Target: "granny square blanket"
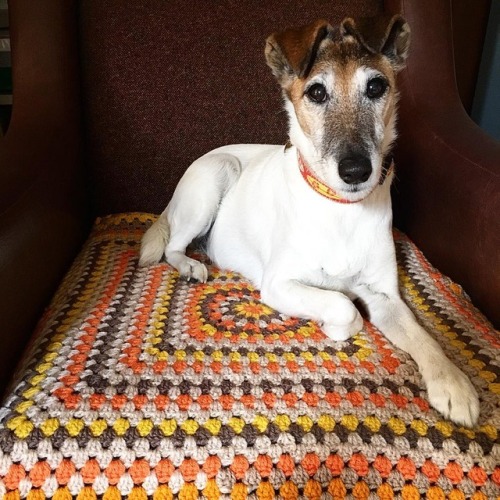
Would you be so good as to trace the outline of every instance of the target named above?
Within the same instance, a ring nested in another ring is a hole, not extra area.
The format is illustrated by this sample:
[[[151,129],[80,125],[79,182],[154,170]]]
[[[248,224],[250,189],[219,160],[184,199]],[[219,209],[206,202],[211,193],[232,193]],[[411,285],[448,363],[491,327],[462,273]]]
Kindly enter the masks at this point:
[[[6,499],[174,499],[373,499],[497,499],[500,495],[500,336],[471,304],[461,288],[430,266],[417,247],[402,234],[395,231],[401,292],[423,326],[438,340],[449,357],[469,375],[481,398],[480,423],[472,430],[452,424],[429,406],[420,374],[410,356],[392,346],[367,320],[361,333],[344,343],[330,341],[315,323],[286,316],[261,303],[258,291],[240,275],[209,265],[209,280],[205,284],[186,282],[166,262],[146,268],[138,266],[139,241],[154,219],[153,215],[134,213],[98,218],[90,237],[46,311],[0,411],[0,497]]]

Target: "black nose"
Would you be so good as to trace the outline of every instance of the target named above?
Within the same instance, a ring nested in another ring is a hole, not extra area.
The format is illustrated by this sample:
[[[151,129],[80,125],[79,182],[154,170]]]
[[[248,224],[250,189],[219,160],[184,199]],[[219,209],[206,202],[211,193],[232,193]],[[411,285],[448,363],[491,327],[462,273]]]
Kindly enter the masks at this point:
[[[352,154],[340,159],[338,168],[339,174],[342,180],[348,184],[358,184],[368,180],[372,171],[371,163],[369,158],[360,154]]]

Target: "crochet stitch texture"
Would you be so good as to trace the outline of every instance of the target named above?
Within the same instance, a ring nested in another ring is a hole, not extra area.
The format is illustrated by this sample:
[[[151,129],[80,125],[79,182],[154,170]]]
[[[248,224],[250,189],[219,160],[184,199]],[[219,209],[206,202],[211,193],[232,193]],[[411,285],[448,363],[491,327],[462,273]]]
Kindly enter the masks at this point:
[[[449,357],[469,375],[482,400],[479,426],[469,430],[448,422],[429,406],[421,377],[409,356],[393,346],[366,320],[362,331],[348,342],[332,343],[315,323],[282,315],[260,302],[259,293],[242,276],[210,266],[208,283],[187,283],[166,263],[143,269],[137,266],[140,238],[154,217],[147,214],[121,214],[98,219],[92,234],[45,313],[0,413],[0,497],[7,499],[185,499],[366,499],[370,498],[493,499],[500,497],[500,430],[499,335],[472,305],[459,287],[430,266],[415,245],[399,232],[395,234],[402,294],[424,327],[437,339]]]

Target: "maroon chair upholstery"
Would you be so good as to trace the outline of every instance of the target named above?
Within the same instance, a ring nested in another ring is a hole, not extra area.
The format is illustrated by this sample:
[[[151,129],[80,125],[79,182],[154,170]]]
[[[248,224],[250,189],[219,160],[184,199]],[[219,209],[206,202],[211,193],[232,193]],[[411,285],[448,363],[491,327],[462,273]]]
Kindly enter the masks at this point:
[[[0,336],[0,386],[3,391],[43,311],[87,235],[91,221],[83,160],[83,136],[80,94],[76,7],[75,2],[62,2],[46,1],[35,4],[15,1],[9,4],[14,94],[12,116],[7,134],[0,141],[0,320],[3,327]]]
[[[500,490],[498,453],[498,334],[454,283],[434,269],[433,265],[463,286],[475,305],[494,323],[500,326],[500,145],[474,125],[464,110],[456,84],[453,37],[469,35],[457,28],[469,10],[458,0],[347,0],[308,2],[117,0],[10,0],[14,105],[10,127],[0,146],[0,391],[6,395],[0,408],[0,494],[12,498],[175,498],[219,498],[221,493],[232,498],[294,498],[372,498],[416,498],[420,495],[495,498]],[[281,315],[258,303],[259,295],[244,279],[212,268],[212,285],[186,284],[164,263],[146,269],[137,266],[139,241],[145,229],[171,198],[175,185],[192,160],[212,148],[229,143],[286,143],[287,125],[279,88],[264,61],[264,39],[273,31],[322,17],[336,23],[347,15],[356,17],[402,13],[411,25],[413,41],[407,68],[400,75],[401,100],[394,189],[395,222],[418,246],[396,231],[403,297],[453,361],[465,370],[479,393],[482,420],[471,430],[448,422],[429,406],[421,376],[408,355],[390,345],[367,321],[357,337],[341,348],[326,339],[317,325]],[[485,28],[484,10],[476,5],[470,12],[483,12],[474,25],[466,64],[460,66],[462,100],[469,106],[473,75]],[[235,333],[217,315],[228,300],[250,327]]]
[[[81,49],[83,68],[84,111],[86,116],[87,164],[91,170],[93,197],[98,214],[138,210],[161,213],[181,175],[192,161],[211,149],[229,143],[284,143],[287,139],[287,124],[282,108],[280,90],[264,60],[264,41],[269,34],[298,22],[309,22],[321,15],[336,24],[347,15],[374,16],[384,11],[381,1],[319,1],[310,9],[299,2],[288,4],[274,0],[265,3],[229,2],[210,3],[198,0],[188,6],[159,0],[126,4],[118,0],[105,2],[91,0],[80,4]]]
[[[401,75],[400,83],[402,96],[400,107],[399,132],[397,155],[399,181],[394,188],[395,224],[410,235],[425,254],[440,270],[461,284],[470,295],[473,301],[496,325],[500,325],[500,309],[497,304],[500,292],[500,218],[496,216],[500,210],[500,144],[485,133],[466,114],[457,89],[453,63],[453,40],[451,36],[451,12],[448,2],[428,3],[427,16],[422,16],[420,10],[410,2],[403,2],[402,12],[411,24],[414,43],[406,69]]]

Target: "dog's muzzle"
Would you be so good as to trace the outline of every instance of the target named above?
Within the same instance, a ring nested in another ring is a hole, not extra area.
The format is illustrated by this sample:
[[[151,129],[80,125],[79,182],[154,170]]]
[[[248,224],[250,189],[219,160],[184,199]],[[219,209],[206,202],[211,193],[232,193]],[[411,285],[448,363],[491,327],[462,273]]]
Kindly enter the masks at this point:
[[[299,151],[297,150],[298,163],[300,172],[303,178],[310,187],[319,194],[324,197],[335,202],[345,204],[358,203],[367,197],[371,192],[363,198],[355,201],[344,198],[318,178],[304,159]],[[393,173],[394,167],[393,159],[391,155],[387,155],[384,159],[381,175],[378,184],[383,185],[388,177]],[[355,175],[359,175],[360,177],[367,176],[365,180],[367,180],[371,174],[372,167],[369,161],[369,172],[365,164],[365,172],[363,173],[356,172]],[[356,182],[352,180],[351,184],[355,184]],[[357,181],[361,183],[365,181]]]

